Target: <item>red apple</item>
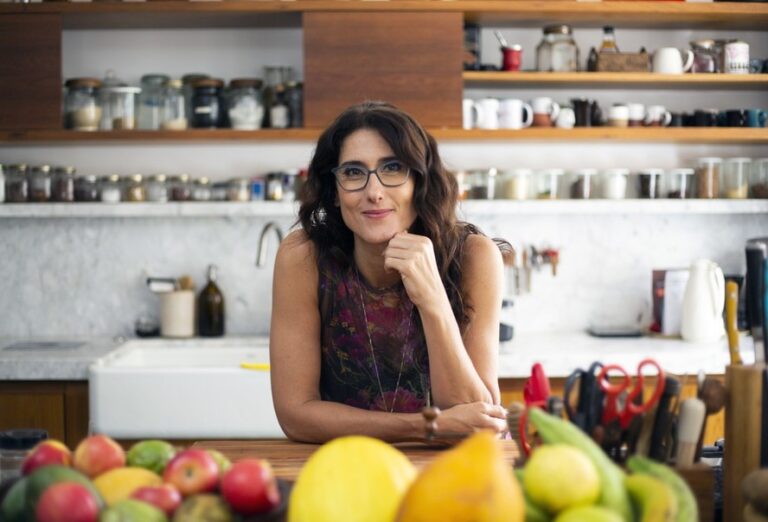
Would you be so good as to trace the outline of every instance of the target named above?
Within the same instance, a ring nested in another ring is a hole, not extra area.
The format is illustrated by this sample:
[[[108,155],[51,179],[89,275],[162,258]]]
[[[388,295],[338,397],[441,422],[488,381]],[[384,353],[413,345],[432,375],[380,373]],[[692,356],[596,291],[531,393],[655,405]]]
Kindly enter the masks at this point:
[[[97,522],[99,518],[99,507],[91,492],[84,485],[73,482],[61,482],[52,485],[45,489],[38,502],[35,511],[37,522]]]
[[[243,459],[233,464],[224,476],[221,485],[221,494],[236,512],[246,515],[265,513],[275,508],[280,502],[280,493],[274,473],[271,466],[267,461],[258,459]]]
[[[39,443],[28,453],[23,462],[21,470],[23,475],[28,475],[38,468],[49,465],[55,465],[70,466],[71,462],[71,452],[68,447],[61,442],[53,439],[45,440]]]
[[[124,466],[126,462],[126,456],[124,450],[119,444],[109,437],[105,435],[92,435],[82,440],[78,445],[75,450],[73,458],[73,467],[90,478],[94,478],[99,475],[112,469]]]
[[[170,517],[182,502],[182,496],[175,486],[171,484],[164,484],[160,486],[148,486],[139,488],[131,494],[131,498],[149,503],[154,506],[163,511]]]
[[[163,474],[163,481],[174,485],[182,495],[187,496],[193,494],[211,491],[215,489],[218,481],[219,468],[213,457],[206,450],[196,449],[187,449],[178,453],[168,463]]]

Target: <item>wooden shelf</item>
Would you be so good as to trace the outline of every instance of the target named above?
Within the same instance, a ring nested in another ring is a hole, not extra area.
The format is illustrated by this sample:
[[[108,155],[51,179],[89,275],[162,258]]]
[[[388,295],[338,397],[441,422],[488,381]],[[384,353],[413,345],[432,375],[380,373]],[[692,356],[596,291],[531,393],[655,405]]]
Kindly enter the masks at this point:
[[[181,27],[209,26],[290,25],[300,24],[298,13],[323,11],[368,12],[386,11],[409,12],[439,11],[444,12],[464,12],[466,20],[483,24],[539,27],[546,23],[560,22],[578,26],[599,26],[609,22],[621,27],[763,29],[768,23],[768,4],[764,3],[643,1],[580,2],[563,0],[516,1],[502,0],[395,0],[381,1],[359,0],[299,0],[291,1],[273,0],[192,2],[159,0],[148,2],[52,2],[24,4],[5,4],[0,6],[0,13],[59,13],[63,15],[65,28]]]
[[[292,129],[268,129],[249,131],[226,129],[193,129],[178,131],[121,130],[115,131],[99,131],[95,132],[63,130],[0,131],[0,143],[13,144],[72,143],[80,144],[161,142],[168,143],[190,142],[249,141],[314,141],[319,137],[321,130],[315,129],[294,128]]]
[[[622,73],[616,72],[573,72],[575,73],[464,71],[463,76],[465,86],[499,86],[522,87],[544,86],[561,87],[586,86],[602,88],[619,88],[666,89],[670,88],[691,89],[764,90],[768,85],[768,74],[750,74],[746,75],[730,74],[689,74],[675,75],[633,72]]]

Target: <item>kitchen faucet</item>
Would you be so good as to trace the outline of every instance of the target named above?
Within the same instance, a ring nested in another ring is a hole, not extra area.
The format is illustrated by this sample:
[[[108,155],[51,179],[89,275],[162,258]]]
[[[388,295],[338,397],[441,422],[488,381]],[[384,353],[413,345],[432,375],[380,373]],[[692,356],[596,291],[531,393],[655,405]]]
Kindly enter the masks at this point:
[[[282,241],[283,235],[277,223],[272,220],[264,225],[259,238],[256,263],[256,267],[263,267],[266,261],[266,251],[265,244],[267,235],[270,230],[274,230],[278,239],[278,243]]]

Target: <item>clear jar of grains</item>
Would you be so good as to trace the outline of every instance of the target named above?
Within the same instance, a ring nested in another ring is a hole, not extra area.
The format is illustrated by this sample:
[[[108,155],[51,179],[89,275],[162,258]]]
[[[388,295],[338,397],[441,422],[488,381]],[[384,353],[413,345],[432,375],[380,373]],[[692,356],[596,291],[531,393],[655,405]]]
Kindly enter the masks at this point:
[[[99,104],[99,89],[102,81],[94,78],[71,78],[65,82],[65,97],[64,102],[65,128],[83,131],[94,131],[98,130],[101,118],[102,110]]]
[[[33,166],[28,172],[28,201],[33,202],[47,202],[50,200],[51,188],[50,166],[47,165]]]
[[[20,203],[27,202],[28,191],[27,174],[26,176],[27,164],[12,164],[7,166],[5,174],[5,183],[6,201],[12,203]]]
[[[60,202],[74,202],[74,184],[75,168],[70,166],[60,166],[53,169],[51,188],[51,201]]]
[[[122,188],[119,175],[113,174],[114,175],[105,176],[101,179],[100,186],[101,201],[105,203],[119,203],[122,199]]]
[[[579,70],[579,50],[573,38],[571,27],[564,24],[548,25],[543,28],[543,38],[536,49],[536,70],[542,72],[575,72]]]

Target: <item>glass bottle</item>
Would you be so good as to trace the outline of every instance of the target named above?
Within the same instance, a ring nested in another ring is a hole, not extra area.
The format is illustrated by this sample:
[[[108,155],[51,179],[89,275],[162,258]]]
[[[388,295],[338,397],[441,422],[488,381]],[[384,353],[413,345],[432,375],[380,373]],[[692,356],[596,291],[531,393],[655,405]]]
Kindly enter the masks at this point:
[[[231,80],[227,94],[227,111],[231,128],[241,130],[256,130],[260,128],[264,117],[264,108],[261,91],[262,87],[262,80],[257,78],[239,78]]]
[[[98,130],[101,118],[102,109],[99,103],[99,89],[102,81],[94,78],[71,78],[65,82],[65,95],[64,106],[65,120],[64,124],[65,128],[82,131],[94,131]]]
[[[100,195],[99,191],[98,180],[95,175],[83,175],[76,178],[74,182],[74,194],[76,202],[95,202],[100,200]]]
[[[545,36],[537,47],[536,60],[536,70],[543,72],[575,72],[579,70],[579,50],[572,36],[572,31],[570,26],[563,24],[546,26],[543,30]]]
[[[161,123],[161,129],[166,130],[184,130],[188,128],[188,123],[184,95],[182,89],[182,81],[178,79],[174,79],[169,81],[163,91]]]
[[[114,174],[112,175],[106,176],[101,179],[100,188],[100,197],[102,202],[107,203],[119,203],[122,199],[122,189],[119,175]]]
[[[603,27],[603,37],[601,45],[598,53],[618,53],[620,52],[617,46],[615,38],[614,30],[613,26],[607,25]]]
[[[224,296],[216,283],[217,277],[217,267],[214,265],[208,265],[208,283],[201,291],[198,298],[198,334],[203,337],[214,337],[223,336],[225,332],[225,307]]]
[[[75,168],[70,166],[68,167],[60,166],[62,167],[55,167],[53,170],[51,186],[51,201],[60,202],[74,202],[74,182]]]
[[[166,86],[170,79],[167,75],[161,74],[148,74],[141,77],[141,92],[139,95],[138,120],[138,128],[148,130],[156,130],[160,129],[162,118],[162,112],[164,92]]]
[[[587,72],[596,72],[597,70],[598,55],[595,47],[591,47],[589,52],[586,67]]]

